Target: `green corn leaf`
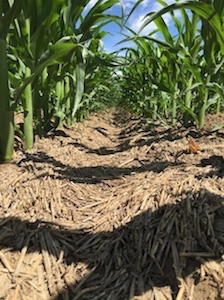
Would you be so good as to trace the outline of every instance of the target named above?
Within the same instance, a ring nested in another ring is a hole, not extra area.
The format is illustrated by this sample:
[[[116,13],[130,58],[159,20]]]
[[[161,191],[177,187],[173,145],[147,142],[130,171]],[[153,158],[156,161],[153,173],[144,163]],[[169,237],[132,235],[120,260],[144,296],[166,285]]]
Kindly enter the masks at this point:
[[[183,111],[183,112],[187,112],[193,119],[198,126],[199,123],[199,118],[197,114],[197,113],[194,112],[193,108],[190,108],[184,105],[181,105],[181,107]]]
[[[76,76],[76,91],[74,105],[72,112],[72,117],[74,117],[76,113],[80,106],[81,101],[83,96],[84,90],[85,77],[85,73],[86,65],[83,63],[78,63],[75,70]]]
[[[125,23],[127,23],[128,19],[130,18],[133,13],[139,6],[144,0],[138,0],[132,8],[129,13],[126,19]]]
[[[223,86],[215,82],[209,82],[205,84],[203,82],[199,82],[192,85],[192,86],[188,88],[184,91],[183,92],[184,94],[190,91],[192,91],[201,87],[205,90],[209,90],[208,89],[213,91],[219,94],[220,94],[221,97],[224,98]]]
[[[162,33],[165,39],[168,44],[173,45],[173,39],[166,24],[161,16],[157,18],[154,21],[158,28],[160,33]]]
[[[224,128],[224,125],[222,124],[218,124],[220,125],[216,125],[210,129],[210,132],[214,132],[219,131],[219,130]]]
[[[63,63],[66,56],[71,55],[71,53],[75,51],[78,46],[77,44],[71,43],[57,43],[49,48],[41,57],[39,62],[35,70],[30,77],[29,77],[24,80],[24,84],[17,90],[15,98],[15,100],[17,103],[22,93],[28,84],[32,82],[46,67],[51,66],[55,64]]]
[[[97,24],[98,22],[103,20],[104,19],[108,19],[108,15],[104,15],[103,13],[114,5],[120,1],[116,0],[107,0],[109,1],[98,0],[96,3],[90,10],[81,23],[80,28],[81,31],[85,34],[89,31],[92,26]]]
[[[224,98],[219,96],[221,95],[219,94],[214,94],[214,96],[208,99],[207,104],[206,110],[207,109],[211,106],[214,105],[218,106],[217,105],[218,100],[219,102],[219,98],[223,98],[222,99]]]
[[[207,20],[215,30],[217,37],[217,39],[221,47],[223,55],[224,53],[224,38],[222,26],[222,21],[218,14],[211,5],[198,1],[191,0],[187,0],[187,1],[178,2],[165,7],[155,13],[146,15],[145,20],[139,31],[139,33],[150,23],[159,17],[166,13],[171,12],[178,9],[190,9],[201,17]]]
[[[216,11],[222,18],[224,14],[224,2],[219,0],[214,0],[214,3],[213,4]]]
[[[7,35],[10,25],[20,12],[24,1],[22,0],[15,0],[12,6],[7,12],[2,10],[1,12],[0,10],[0,37],[1,39],[5,39]],[[2,0],[4,1],[6,0]]]

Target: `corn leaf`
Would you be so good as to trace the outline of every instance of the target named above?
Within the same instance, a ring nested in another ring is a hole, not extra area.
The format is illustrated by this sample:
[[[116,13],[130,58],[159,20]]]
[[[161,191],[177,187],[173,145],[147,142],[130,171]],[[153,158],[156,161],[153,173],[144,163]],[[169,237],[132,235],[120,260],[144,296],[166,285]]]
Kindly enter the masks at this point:
[[[19,0],[15,1],[10,9],[6,11],[3,11],[4,5],[1,9],[2,11],[0,11],[0,37],[1,39],[5,39],[7,35],[10,25],[20,12],[21,9],[23,4],[23,0]],[[0,7],[2,6],[1,4]],[[7,0],[3,0],[5,1]]]
[[[57,43],[59,44],[52,45],[42,56],[37,66],[35,71],[32,74],[32,75],[24,80],[24,84],[17,90],[15,98],[15,102],[17,103],[22,93],[28,84],[32,82],[46,67],[56,64],[62,63],[65,56],[67,56],[74,52],[78,46],[77,44],[71,43]]]
[[[76,91],[74,104],[72,112],[72,117],[74,117],[80,105],[84,91],[85,76],[85,72],[86,66],[84,63],[78,63],[75,70],[76,76]]]
[[[214,10],[212,6],[202,2],[198,1],[188,0],[189,1],[184,1],[175,3],[165,7],[155,13],[146,15],[145,20],[139,31],[139,33],[150,23],[160,17],[164,14],[179,9],[189,9],[208,21],[214,29],[216,33],[218,42],[219,42],[223,55],[224,53],[224,38],[222,26],[222,18],[219,17],[218,13]]]

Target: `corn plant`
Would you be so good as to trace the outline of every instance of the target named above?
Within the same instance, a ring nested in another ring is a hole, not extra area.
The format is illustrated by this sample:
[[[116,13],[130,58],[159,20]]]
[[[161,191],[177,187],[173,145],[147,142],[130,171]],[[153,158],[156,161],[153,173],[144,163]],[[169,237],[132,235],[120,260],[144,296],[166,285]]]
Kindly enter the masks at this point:
[[[81,4],[71,0],[51,0],[47,1],[37,0],[8,0],[0,3],[0,90],[1,94],[0,105],[0,154],[2,161],[11,160],[13,153],[14,131],[13,114],[16,109],[22,109],[24,114],[24,140],[26,148],[32,148],[35,133],[42,135],[47,131],[61,126],[65,123],[71,125],[93,110],[110,105],[109,99],[116,95],[112,105],[123,105],[139,113],[152,117],[154,120],[164,118],[170,119],[173,126],[178,119],[186,126],[193,120],[202,128],[205,114],[210,109],[220,110],[223,104],[224,40],[223,32],[224,20],[224,3],[219,0],[195,0],[179,1],[169,6],[162,0],[157,0],[163,7],[159,12],[146,14],[141,30],[137,34],[127,27],[128,21],[131,15],[144,0],[136,1],[127,18],[110,15],[107,11],[120,0],[97,0],[89,10],[86,9],[91,0],[83,0]],[[134,41],[133,47],[120,49],[126,53],[123,57],[105,54],[101,47],[102,40],[107,33],[102,28],[110,22],[115,22],[129,30],[123,41]],[[169,13],[176,28],[176,35],[172,35],[162,15]],[[141,31],[151,22],[155,22],[157,30],[145,36],[140,36]],[[123,76],[113,75],[119,65]],[[179,9],[181,20],[173,13]]]
[[[217,112],[220,107],[220,99],[223,99],[223,84],[221,79],[223,72],[223,36],[222,32],[223,20],[223,4],[217,1],[179,1],[169,6],[162,0],[157,1],[164,7],[160,12],[146,14],[145,20],[139,33],[135,33],[130,30],[132,37],[126,37],[122,42],[133,41],[135,45],[132,49],[128,49],[128,58],[130,58],[130,64],[128,68],[125,68],[123,82],[124,90],[129,96],[127,102],[129,106],[133,102],[133,108],[137,111],[155,117],[155,115],[162,117],[166,116],[171,119],[173,126],[177,119],[188,125],[193,119],[200,128],[203,126],[205,113],[209,108],[212,105],[217,101]],[[177,31],[174,35],[171,34],[167,25],[163,18],[163,13],[170,13],[172,19]],[[146,36],[141,36],[140,32],[152,21],[154,21],[158,29]],[[180,12],[181,20],[175,16],[174,12],[177,8]],[[138,1],[129,15],[128,19],[133,11],[142,1]],[[192,9],[191,14],[185,9]],[[133,79],[133,86],[128,84]],[[159,33],[160,38],[154,34]]]
[[[201,45],[203,44],[202,50],[203,48],[202,65],[199,61],[197,67],[195,67],[195,53],[190,53],[190,49],[186,55],[190,54],[191,58],[190,63],[183,59],[181,63],[185,63],[189,78],[187,82],[188,86],[185,96],[185,107],[188,113],[195,117],[197,115],[198,126],[203,128],[205,112],[209,105],[209,98],[212,94],[211,91],[218,93],[223,97],[223,85],[218,85],[217,82],[223,63],[222,56],[224,52],[224,38],[223,34],[224,10],[224,3],[217,0],[201,1],[184,1],[175,3],[169,6],[164,1],[160,0],[158,1],[165,7],[158,12],[146,15],[145,20],[142,26],[141,30],[151,22],[157,20],[157,25],[164,13],[172,12],[177,9],[182,10],[182,16],[184,12],[184,18],[186,29],[185,39],[181,38],[184,42],[184,48],[191,38],[190,33],[195,33],[198,28],[197,19],[192,19],[191,28],[190,30],[187,14],[182,9],[188,9],[192,10],[193,16],[198,15],[202,23],[202,27],[200,31],[202,39],[202,44],[198,43],[198,39],[195,39],[195,47],[191,46],[194,52],[196,49],[196,55],[200,56],[199,50]],[[196,88],[197,87],[198,99],[198,112],[192,112],[190,105],[191,91]],[[163,21],[162,27],[159,23],[161,32],[162,32],[166,38],[167,31]],[[176,27],[180,28],[178,20],[175,18]],[[191,82],[195,80],[195,84]],[[185,115],[185,123],[186,121],[186,113]]]
[[[76,115],[82,104],[85,87],[85,82],[89,75],[96,71],[99,65],[111,64],[98,56],[93,45],[98,43],[106,33],[100,29],[109,22],[118,22],[118,17],[105,12],[120,0],[98,0],[88,12],[86,8],[90,1],[85,0],[80,4],[70,0],[64,1],[60,0],[50,1],[29,0],[9,1],[0,4],[0,52],[1,56],[0,87],[2,98],[0,104],[0,126],[5,129],[0,131],[0,153],[2,160],[11,160],[13,152],[14,131],[13,124],[13,112],[21,102],[24,113],[24,139],[26,148],[33,148],[33,124],[36,124],[36,129],[41,136],[43,129],[52,123],[52,116],[55,120],[53,126],[61,126],[63,122],[71,123],[76,119]],[[10,99],[9,90],[9,84],[11,89],[11,96],[16,95]],[[8,71],[7,61],[11,69]]]
[[[0,6],[0,90],[1,94],[0,103],[0,158],[4,161],[8,161],[12,159],[14,148],[14,133],[13,116],[13,112],[11,109],[11,105],[9,92],[8,73],[7,50],[7,35],[9,31],[10,26],[19,13],[21,9],[23,0],[19,0],[11,4],[11,1],[1,1]]]

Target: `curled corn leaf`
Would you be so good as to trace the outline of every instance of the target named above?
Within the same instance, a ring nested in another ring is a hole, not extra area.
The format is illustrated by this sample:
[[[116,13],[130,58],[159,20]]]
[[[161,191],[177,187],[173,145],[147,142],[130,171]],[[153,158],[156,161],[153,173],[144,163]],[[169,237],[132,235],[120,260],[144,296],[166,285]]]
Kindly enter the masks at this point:
[[[190,152],[195,154],[199,151],[201,150],[199,145],[191,138],[190,137],[188,141],[189,145],[189,148]]]

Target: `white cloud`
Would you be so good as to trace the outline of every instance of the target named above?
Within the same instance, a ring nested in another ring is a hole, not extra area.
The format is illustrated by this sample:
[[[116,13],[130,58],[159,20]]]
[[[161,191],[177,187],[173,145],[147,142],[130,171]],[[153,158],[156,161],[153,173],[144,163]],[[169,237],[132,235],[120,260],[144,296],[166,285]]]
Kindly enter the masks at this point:
[[[85,10],[89,10],[96,4],[98,0],[90,0],[88,4],[86,5]]]
[[[152,4],[151,10],[152,12],[156,12],[164,7],[165,6],[163,6],[159,3],[157,1],[153,1],[153,6]],[[177,2],[174,0],[165,0],[165,1],[167,5],[171,5],[172,4]]]
[[[136,16],[132,18],[131,22],[132,26],[131,24],[131,29],[135,31],[136,32],[138,32],[142,25],[143,25],[144,21],[144,19],[145,15],[141,14],[141,15]],[[148,34],[153,31],[157,29],[157,27],[154,22],[153,22],[148,25],[141,31],[141,35],[145,35]]]
[[[154,0],[155,1],[150,0],[146,0],[142,2],[142,5],[140,9],[133,13],[133,14],[130,20],[130,26],[133,31],[138,32],[141,27],[145,21],[144,18],[148,13],[152,12],[156,12],[163,8],[161,4]],[[146,26],[141,32],[141,35],[147,35],[157,29],[156,23],[152,22]],[[170,14],[166,12],[163,16],[164,21],[168,27],[169,27],[172,22],[172,18]],[[176,2],[175,0],[165,0],[165,2],[169,5]],[[175,14],[177,18],[180,14],[178,11]]]
[[[121,1],[123,2],[125,8],[127,9],[132,8],[134,4],[136,1],[134,0],[125,0]]]
[[[146,8],[149,7],[149,6],[152,2],[152,0],[146,0],[141,3],[142,8]]]
[[[120,0],[123,4],[125,8],[125,9],[129,10],[129,9],[133,8],[133,7],[136,3],[137,0]],[[148,6],[150,3],[154,1],[155,0],[145,0],[139,4],[140,9],[141,8],[144,8]]]

